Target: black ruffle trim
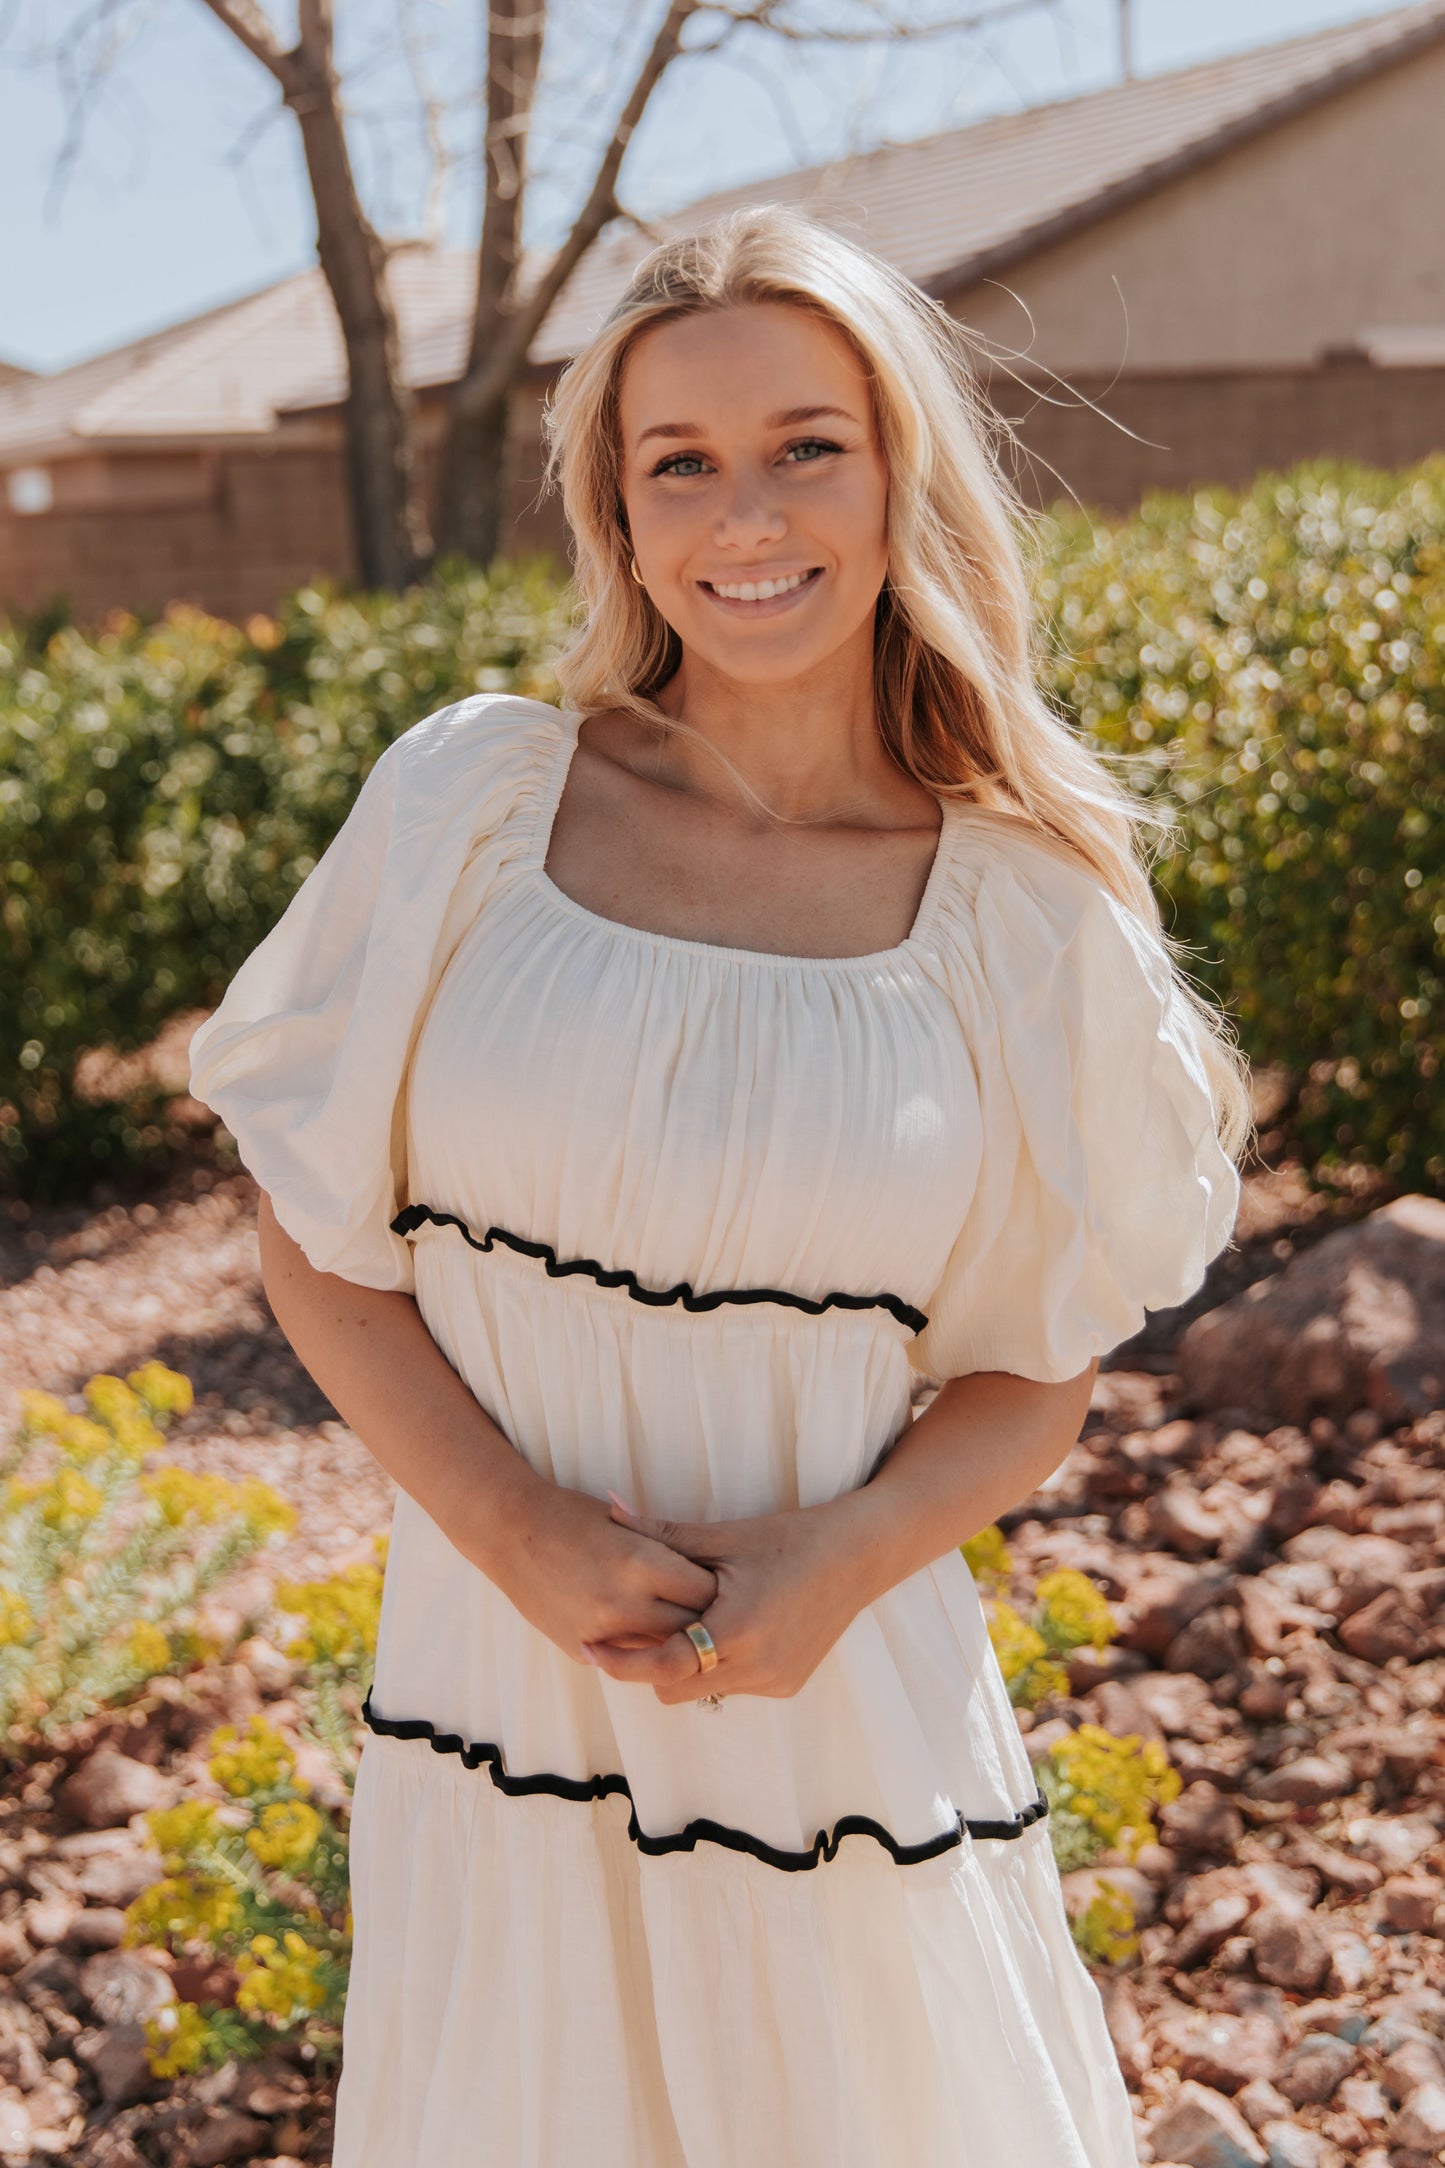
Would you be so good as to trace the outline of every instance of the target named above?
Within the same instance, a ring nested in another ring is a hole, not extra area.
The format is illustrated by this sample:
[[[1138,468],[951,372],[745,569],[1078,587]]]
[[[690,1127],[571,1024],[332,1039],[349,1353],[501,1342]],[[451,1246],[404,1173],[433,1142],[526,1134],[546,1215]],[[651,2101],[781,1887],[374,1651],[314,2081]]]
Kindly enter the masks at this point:
[[[782,1872],[806,1871],[834,1858],[845,1836],[859,1835],[874,1839],[899,1865],[921,1863],[961,1847],[964,1839],[1015,1840],[1049,1812],[1043,1793],[1013,1817],[1001,1821],[958,1816],[955,1828],[916,1845],[899,1844],[882,1825],[863,1815],[841,1817],[830,1832],[820,1831],[808,1851],[783,1851],[751,1835],[704,1818],[691,1821],[680,1831],[663,1837],[641,1831],[627,1778],[614,1772],[577,1780],[549,1774],[514,1776],[507,1772],[501,1747],[490,1743],[464,1741],[459,1735],[440,1732],[427,1720],[384,1718],[373,1712],[369,1688],[361,1711],[368,1727],[377,1734],[405,1739],[426,1739],[434,1753],[457,1754],[469,1769],[485,1765],[493,1785],[509,1798],[548,1795],[584,1804],[611,1796],[623,1796],[632,1805],[626,1833],[644,1854],[655,1856],[694,1849],[704,1841],[749,1855]]]
[[[594,1260],[583,1258],[559,1260],[551,1247],[492,1225],[478,1237],[457,1214],[437,1211],[427,1205],[409,1205],[397,1213],[390,1223],[392,1232],[405,1237],[425,1223],[456,1227],[471,1247],[486,1253],[497,1241],[523,1254],[543,1261],[548,1276],[557,1278],[580,1273],[593,1277],[603,1287],[624,1287],[634,1300],[656,1306],[678,1303],[690,1311],[705,1312],[724,1304],[770,1302],[817,1314],[831,1307],[859,1309],[881,1306],[917,1335],[928,1325],[927,1315],[890,1292],[867,1296],[836,1292],[815,1299],[769,1288],[712,1291],[698,1296],[687,1282],[665,1290],[642,1286],[630,1270],[605,1268]]]

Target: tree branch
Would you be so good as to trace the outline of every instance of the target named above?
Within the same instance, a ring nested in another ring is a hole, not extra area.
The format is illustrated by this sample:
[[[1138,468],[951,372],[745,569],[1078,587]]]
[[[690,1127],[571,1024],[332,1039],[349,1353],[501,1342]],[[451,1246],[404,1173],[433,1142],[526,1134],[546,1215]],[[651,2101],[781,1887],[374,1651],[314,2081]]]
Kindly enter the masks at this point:
[[[288,89],[294,73],[294,56],[282,44],[264,11],[255,0],[201,0],[203,4],[276,79],[284,91]]]

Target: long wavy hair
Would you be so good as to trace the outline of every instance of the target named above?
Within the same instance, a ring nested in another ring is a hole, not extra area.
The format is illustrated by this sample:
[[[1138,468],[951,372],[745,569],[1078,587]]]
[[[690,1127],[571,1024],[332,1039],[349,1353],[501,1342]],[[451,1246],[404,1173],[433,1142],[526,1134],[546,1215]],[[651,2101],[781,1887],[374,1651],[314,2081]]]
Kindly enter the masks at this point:
[[[545,488],[560,489],[581,605],[580,625],[556,664],[557,681],[574,712],[627,711],[656,730],[701,737],[658,707],[653,697],[680,665],[681,641],[628,569],[631,551],[621,479],[620,378],[629,347],[649,327],[698,312],[763,301],[794,305],[831,324],[848,339],[870,380],[880,444],[887,462],[888,569],[875,611],[874,688],[878,729],[894,761],[931,792],[1023,820],[1041,837],[1079,857],[1153,933],[1165,953],[1211,1086],[1222,1147],[1238,1159],[1254,1131],[1247,1068],[1230,1023],[1187,979],[1180,947],[1163,927],[1149,874],[1148,828],[1167,835],[1171,823],[1115,775],[1043,695],[1030,586],[1040,533],[1000,462],[997,444],[1011,432],[978,389],[966,328],[900,272],[818,220],[786,206],[747,206],[657,247],[642,260],[600,329],[562,372],[544,408]],[[778,820],[733,765],[715,748],[752,804]]]

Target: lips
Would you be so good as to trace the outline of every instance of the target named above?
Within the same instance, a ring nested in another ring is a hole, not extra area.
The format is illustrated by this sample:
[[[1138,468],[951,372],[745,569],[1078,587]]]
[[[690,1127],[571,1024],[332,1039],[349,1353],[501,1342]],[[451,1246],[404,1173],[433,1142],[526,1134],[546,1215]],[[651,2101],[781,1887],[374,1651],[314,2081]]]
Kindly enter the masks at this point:
[[[759,575],[750,580],[734,579],[726,582],[726,586],[754,590],[735,595],[723,594],[715,584],[704,580],[697,582],[703,592],[719,606],[736,614],[772,614],[808,593],[822,577],[822,567],[803,568],[801,576],[793,571]],[[777,581],[797,581],[793,586],[776,586]],[[768,587],[771,591],[765,595],[755,592],[760,587]]]

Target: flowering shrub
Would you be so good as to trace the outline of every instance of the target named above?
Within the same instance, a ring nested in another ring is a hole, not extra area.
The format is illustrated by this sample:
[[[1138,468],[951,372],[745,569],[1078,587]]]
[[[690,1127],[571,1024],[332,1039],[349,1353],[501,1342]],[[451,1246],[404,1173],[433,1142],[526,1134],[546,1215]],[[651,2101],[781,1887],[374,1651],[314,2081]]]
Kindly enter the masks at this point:
[[[321,2056],[338,2053],[352,1933],[346,1838],[329,1811],[311,1801],[285,1734],[258,1713],[243,1731],[228,1723],[213,1731],[207,1769],[224,1799],[191,1801],[146,1815],[152,1839],[162,1854],[167,1874],[127,1907],[124,1940],[229,1960],[237,1979],[233,2003],[179,2003],[146,2020],[150,2066],[156,2076],[173,2076],[211,2062],[259,2057],[281,2034],[301,2025]]]
[[[961,1546],[974,1578],[987,1592],[990,1638],[1014,1706],[1031,1708],[1051,1694],[1065,1691],[1068,1671],[1061,1659],[1080,1646],[1104,1647],[1116,1631],[1108,1603],[1088,1577],[1072,1569],[1059,1569],[1044,1576],[1034,1588],[1031,1615],[1027,1618],[998,1592],[1013,1572],[1011,1556],[1001,1530],[994,1524]]]
[[[154,1675],[198,1662],[215,1651],[195,1625],[193,1607],[200,1596],[264,1544],[294,1526],[295,1511],[272,1487],[257,1479],[239,1482],[153,1460],[171,1418],[191,1408],[190,1380],[152,1361],[125,1377],[98,1374],[83,1388],[87,1413],[73,1412],[56,1396],[32,1390],[22,1394],[19,1432],[0,1459],[0,1738],[19,1730],[46,1737],[134,1691]]]
[[[1134,1907],[1128,1896],[1102,1877],[1098,1891],[1073,1923],[1072,1929],[1075,1940],[1086,1956],[1095,1962],[1115,1965],[1123,1963],[1136,1954],[1139,1946]]]
[[[348,1785],[355,1773],[355,1724],[374,1663],[388,1538],[380,1533],[373,1537],[377,1563],[355,1562],[320,1581],[278,1583],[274,1593],[277,1609],[304,1619],[304,1627],[284,1643],[285,1654],[305,1668],[312,1726]]]
[[[1089,1865],[1106,1850],[1118,1850],[1133,1859],[1144,1845],[1158,1841],[1151,1810],[1178,1797],[1182,1782],[1161,1743],[1132,1734],[1115,1736],[1098,1725],[1086,1722],[1052,1748],[1036,1767],[1041,1786],[1049,1802],[1053,1850],[1062,1870]]]

